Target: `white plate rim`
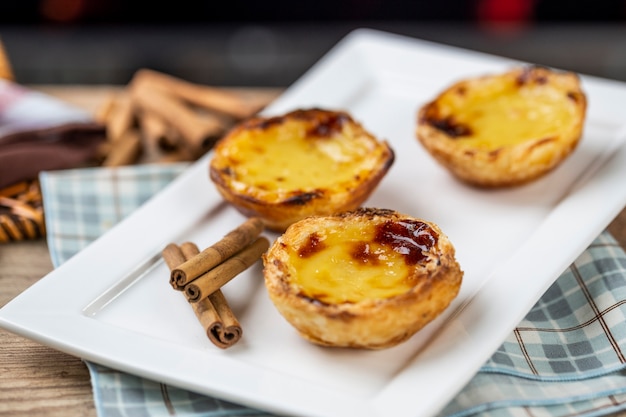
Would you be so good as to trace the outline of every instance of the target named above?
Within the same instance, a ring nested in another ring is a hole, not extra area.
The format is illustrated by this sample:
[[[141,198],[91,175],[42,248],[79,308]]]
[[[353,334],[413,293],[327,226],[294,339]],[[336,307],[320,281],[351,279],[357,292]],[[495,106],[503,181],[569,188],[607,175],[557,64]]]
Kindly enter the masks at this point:
[[[192,226],[189,219],[198,219],[205,215],[203,204],[215,205],[215,195],[204,197],[193,208],[178,202],[178,196],[191,194],[205,177],[209,154],[196,162],[169,186],[99,239],[0,309],[0,327],[85,359],[131,373],[280,414],[329,417],[356,414],[367,416],[434,416],[465,385],[552,282],[588,245],[609,223],[626,204],[626,188],[620,186],[626,164],[626,149],[623,145],[624,132],[618,132],[618,138],[594,163],[531,236],[510,258],[498,266],[477,293],[455,311],[428,344],[376,395],[369,399],[351,398],[321,386],[248,366],[224,354],[206,353],[212,360],[210,364],[194,364],[194,373],[171,352],[194,355],[193,350],[165,341],[158,343],[141,335],[95,321],[89,317],[89,308],[118,284],[141,277],[140,270],[135,276],[133,271],[158,263],[155,256],[165,244]],[[415,48],[426,54],[440,54],[453,60],[462,59],[470,63],[464,72],[497,66],[510,65],[513,61],[367,29],[359,29],[347,36],[265,111],[272,113],[287,111],[295,106],[322,105],[358,100],[350,83],[360,78],[346,72],[352,67],[341,65],[342,60],[363,59],[364,70],[377,71],[376,59],[383,50],[395,57]],[[518,267],[539,251],[549,251],[557,245],[564,254],[544,260],[539,278],[529,282],[526,278],[527,269]],[[614,91],[618,98],[626,89],[621,83],[584,76],[586,82],[603,91]],[[97,278],[85,285],[85,265],[102,265],[102,253],[115,260],[105,271],[94,269],[93,274]],[[530,295],[510,303],[504,314],[495,298],[504,291]],[[483,314],[499,314],[500,327],[481,328],[476,323]],[[609,120],[622,116],[611,96],[600,108]],[[344,79],[345,85],[330,93],[321,91],[318,85],[334,78]],[[591,216],[585,218],[585,228],[571,228],[580,219],[580,206]],[[146,243],[144,227],[158,223],[159,229],[151,233],[150,244]],[[406,387],[425,394],[419,402],[407,397]],[[453,364],[455,375],[441,378],[442,368],[449,369]],[[275,387],[258,386],[254,381],[271,382]],[[220,375],[220,381],[207,380],[206,374]],[[119,241],[127,242],[125,248],[112,246]],[[109,343],[110,339],[126,341],[119,345]],[[145,352],[145,343],[150,343],[150,353]]]

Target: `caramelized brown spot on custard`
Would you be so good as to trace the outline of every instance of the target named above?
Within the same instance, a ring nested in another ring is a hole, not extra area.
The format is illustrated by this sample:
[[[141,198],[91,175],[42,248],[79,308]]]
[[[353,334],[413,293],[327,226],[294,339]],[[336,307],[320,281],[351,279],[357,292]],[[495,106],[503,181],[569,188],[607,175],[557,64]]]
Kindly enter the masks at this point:
[[[308,192],[297,192],[292,195],[281,202],[281,204],[290,205],[304,205],[313,199],[322,197],[324,193],[321,189]]]
[[[361,207],[351,212],[343,212],[336,215],[341,218],[350,217],[354,215],[362,216],[371,219],[375,218],[377,216],[390,216],[394,214],[394,211],[390,209],[380,208],[365,207]]]
[[[307,258],[323,250],[326,246],[320,238],[319,233],[311,233],[307,238],[307,240],[304,245],[301,246],[298,251],[298,256],[302,258]]]
[[[444,118],[431,118],[427,117],[425,121],[435,128],[443,132],[450,137],[456,138],[464,136],[469,136],[473,133],[470,127],[464,124],[456,122],[452,116],[449,116]]]
[[[488,152],[488,157],[492,160],[493,160],[497,159],[499,155],[503,150],[502,148],[498,148]]]
[[[540,85],[548,83],[548,77],[544,74],[538,71],[541,67],[537,66],[527,66],[522,72],[516,81],[520,87],[528,83],[533,82]]]
[[[220,172],[222,172],[223,175],[232,177],[235,176],[235,173],[232,167],[228,166],[221,169]]]
[[[307,137],[326,138],[330,137],[342,131],[344,124],[349,121],[349,117],[343,113],[320,113],[318,118],[314,119],[314,124],[307,132]]]
[[[464,86],[458,86],[455,91],[456,93],[457,94],[461,96],[465,96],[467,92],[467,88]]]
[[[581,99],[581,95],[579,93],[575,92],[568,92],[567,95],[568,98],[576,103]]]
[[[355,242],[352,248],[351,253],[351,257],[360,263],[365,264],[377,265],[380,261],[378,255],[372,252],[370,245],[366,242]]]
[[[525,67],[519,76],[516,80],[517,84],[521,87],[522,86],[531,80],[533,69],[532,67]]]
[[[374,241],[381,244],[392,246],[393,250],[400,254],[404,255],[406,265],[414,265],[426,259],[427,253],[436,243],[438,239],[438,235],[433,229],[423,222],[415,220],[403,220],[399,221],[387,221],[377,226]]]
[[[248,129],[258,129],[265,130],[274,125],[282,124],[285,120],[285,116],[274,116],[276,117],[264,118],[258,118],[252,119],[247,122],[245,126]]]

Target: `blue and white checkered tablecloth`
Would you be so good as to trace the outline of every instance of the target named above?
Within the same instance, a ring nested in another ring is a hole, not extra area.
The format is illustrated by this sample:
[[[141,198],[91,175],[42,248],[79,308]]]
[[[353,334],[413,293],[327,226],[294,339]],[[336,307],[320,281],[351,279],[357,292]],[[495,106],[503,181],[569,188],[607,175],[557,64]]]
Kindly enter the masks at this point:
[[[601,416],[626,409],[626,254],[608,232],[603,232],[556,281],[476,375],[442,412],[440,416],[529,417]],[[40,177],[45,209],[49,248],[54,265],[59,266],[134,210],[183,171],[187,164],[145,165],[116,168],[96,168],[43,172]],[[229,416],[265,416],[269,414],[131,375],[88,362],[98,417],[137,416]]]

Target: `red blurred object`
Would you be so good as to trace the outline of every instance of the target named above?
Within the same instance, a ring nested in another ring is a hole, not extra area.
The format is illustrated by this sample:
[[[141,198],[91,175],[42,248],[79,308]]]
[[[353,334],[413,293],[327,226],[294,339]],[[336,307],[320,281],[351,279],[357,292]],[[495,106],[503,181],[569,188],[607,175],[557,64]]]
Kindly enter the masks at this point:
[[[115,16],[117,3],[106,0],[40,0],[38,8],[39,17],[45,22],[68,23],[80,23],[94,18],[97,19],[103,16]]]
[[[494,29],[500,31],[515,31],[523,28],[529,25],[534,19],[535,0],[479,0],[476,9],[476,18],[481,26],[488,29]]]

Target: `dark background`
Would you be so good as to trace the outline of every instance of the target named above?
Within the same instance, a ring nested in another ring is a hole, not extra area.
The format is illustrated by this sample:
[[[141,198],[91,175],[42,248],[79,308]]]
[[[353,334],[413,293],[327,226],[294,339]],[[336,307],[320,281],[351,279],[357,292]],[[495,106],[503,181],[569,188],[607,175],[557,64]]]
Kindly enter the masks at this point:
[[[0,2],[0,39],[11,62],[17,81],[24,84],[126,84],[138,68],[152,68],[196,82],[215,85],[284,87],[292,83],[344,36],[356,28],[367,27],[583,73],[626,81],[626,0],[582,1],[545,0],[435,0],[257,1],[200,1],[176,0],[165,2],[106,0],[17,0]]]

